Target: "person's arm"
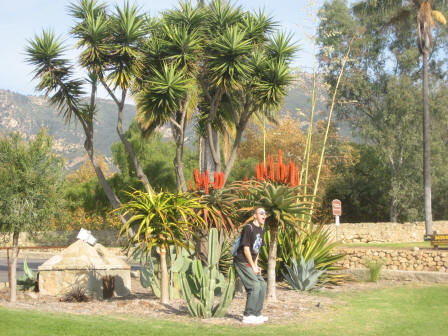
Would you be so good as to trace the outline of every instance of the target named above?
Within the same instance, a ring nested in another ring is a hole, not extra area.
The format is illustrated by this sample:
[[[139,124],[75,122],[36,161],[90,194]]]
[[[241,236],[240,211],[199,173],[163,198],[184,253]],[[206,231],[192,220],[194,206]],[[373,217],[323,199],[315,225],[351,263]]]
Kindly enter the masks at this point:
[[[258,255],[254,263],[252,256],[250,252],[250,247],[248,246],[244,246],[243,249],[244,254],[246,258],[246,259],[253,270],[255,274],[259,274],[260,271],[258,266],[257,265]]]

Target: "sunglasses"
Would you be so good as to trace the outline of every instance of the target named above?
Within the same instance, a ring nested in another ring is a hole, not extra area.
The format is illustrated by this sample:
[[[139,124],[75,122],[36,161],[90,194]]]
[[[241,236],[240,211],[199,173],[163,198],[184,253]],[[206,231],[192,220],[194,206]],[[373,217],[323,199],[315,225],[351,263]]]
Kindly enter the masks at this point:
[[[267,215],[266,211],[262,210],[263,211],[259,211],[258,214],[261,215]]]

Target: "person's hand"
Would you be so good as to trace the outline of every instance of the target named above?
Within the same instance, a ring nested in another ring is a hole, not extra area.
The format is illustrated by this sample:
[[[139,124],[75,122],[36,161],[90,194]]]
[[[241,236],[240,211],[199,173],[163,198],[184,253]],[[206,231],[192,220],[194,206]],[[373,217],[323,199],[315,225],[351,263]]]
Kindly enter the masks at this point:
[[[255,265],[256,266],[252,267],[253,270],[256,275],[262,274],[261,273],[261,268]]]

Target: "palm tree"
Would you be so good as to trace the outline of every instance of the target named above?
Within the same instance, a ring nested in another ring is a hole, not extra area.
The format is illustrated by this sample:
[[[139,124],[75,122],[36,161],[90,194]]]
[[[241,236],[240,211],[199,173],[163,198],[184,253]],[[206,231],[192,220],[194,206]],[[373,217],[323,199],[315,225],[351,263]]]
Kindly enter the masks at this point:
[[[406,1],[398,0],[365,0],[354,6],[355,12],[362,13],[375,13],[388,16],[387,25],[395,24],[398,22],[406,20],[411,16],[416,18],[417,26],[417,42],[420,54],[422,58],[422,84],[423,106],[423,162],[425,217],[425,227],[426,235],[432,234],[432,214],[430,156],[430,133],[429,96],[429,90],[428,57],[433,43],[432,36],[432,32],[436,25],[436,21],[442,24],[446,24],[445,16],[439,11],[433,9],[435,0],[410,0]]]

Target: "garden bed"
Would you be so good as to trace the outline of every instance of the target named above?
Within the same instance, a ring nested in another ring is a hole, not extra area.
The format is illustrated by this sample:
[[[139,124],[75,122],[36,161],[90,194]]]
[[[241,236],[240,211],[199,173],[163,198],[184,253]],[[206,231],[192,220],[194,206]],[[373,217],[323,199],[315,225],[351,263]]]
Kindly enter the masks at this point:
[[[132,295],[126,298],[114,298],[107,300],[96,300],[80,303],[72,303],[60,302],[58,297],[46,296],[31,292],[18,292],[16,305],[8,302],[9,292],[7,288],[0,290],[0,306],[34,310],[38,311],[90,315],[102,315],[126,317],[153,318],[175,321],[191,321],[192,319],[189,314],[184,300],[172,300],[169,304],[163,305],[154,297],[149,289],[142,288],[138,280],[134,278],[132,282]],[[332,293],[360,291],[397,286],[401,286],[410,282],[388,281],[379,281],[375,283],[363,282],[348,282],[344,285],[330,288],[325,288],[317,292],[298,292],[288,289],[282,283],[277,288],[278,301],[274,303],[266,303],[262,313],[270,317],[270,324],[301,323],[318,319],[321,313],[330,311],[332,307],[341,303]],[[225,317],[219,318],[207,319],[203,322],[210,324],[233,325],[241,323],[241,316],[244,309],[245,299],[245,294],[241,293],[236,295]]]

